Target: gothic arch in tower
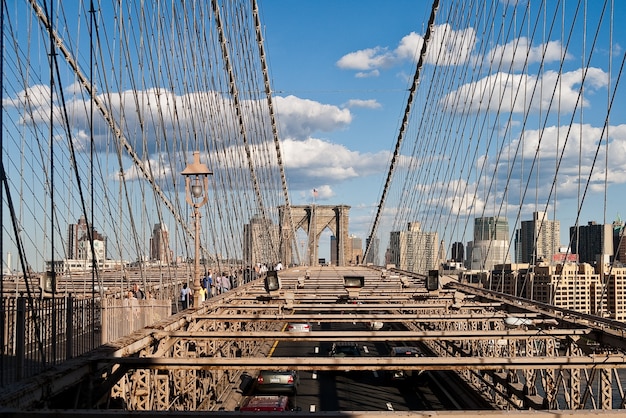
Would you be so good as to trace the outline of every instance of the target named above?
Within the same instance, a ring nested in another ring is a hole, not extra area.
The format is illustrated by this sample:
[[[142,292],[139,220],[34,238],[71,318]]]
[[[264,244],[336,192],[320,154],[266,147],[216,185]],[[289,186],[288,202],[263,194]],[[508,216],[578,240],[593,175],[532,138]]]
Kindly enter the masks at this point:
[[[337,261],[337,266],[344,266],[346,262],[346,256],[350,250],[350,242],[348,238],[349,212],[350,206],[344,205],[312,205],[291,206],[290,210],[293,222],[294,234],[301,228],[307,235],[307,252],[304,264],[312,266],[318,265],[319,240],[323,231],[328,227],[336,239],[336,245],[334,257],[330,256]],[[290,265],[293,261],[293,249],[296,244],[291,230],[289,221],[286,217],[288,213],[283,205],[279,207],[281,241],[280,248],[281,260]]]

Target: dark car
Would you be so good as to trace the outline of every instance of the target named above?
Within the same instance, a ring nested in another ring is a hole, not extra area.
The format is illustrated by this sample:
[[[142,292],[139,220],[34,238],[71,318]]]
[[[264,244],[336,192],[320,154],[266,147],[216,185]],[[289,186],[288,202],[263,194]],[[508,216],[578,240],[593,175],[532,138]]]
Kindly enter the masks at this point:
[[[298,373],[293,370],[284,370],[280,371],[274,370],[264,370],[258,373],[256,384],[256,389],[258,393],[279,394],[296,394],[299,383]]]
[[[391,348],[391,357],[418,357],[422,354],[419,348],[411,346],[400,346]],[[390,371],[390,378],[393,380],[400,380],[408,378],[413,376],[419,374],[419,372],[410,370],[406,371],[400,370]]]
[[[356,343],[333,343],[333,344],[328,354],[333,357],[355,357],[361,355],[360,349]]]

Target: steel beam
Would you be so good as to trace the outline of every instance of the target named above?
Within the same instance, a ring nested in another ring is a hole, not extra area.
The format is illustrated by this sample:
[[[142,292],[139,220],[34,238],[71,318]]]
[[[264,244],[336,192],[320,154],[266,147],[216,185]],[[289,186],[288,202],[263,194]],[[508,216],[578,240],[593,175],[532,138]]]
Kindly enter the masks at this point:
[[[349,357],[337,358],[325,356],[321,357],[240,357],[236,358],[216,357],[183,358],[147,357],[103,358],[100,362],[123,365],[129,369],[136,368],[168,369],[173,368],[193,370],[193,369],[224,370],[247,368],[252,369],[260,369],[264,368],[304,370],[309,371],[332,370],[459,370],[463,369],[486,370],[543,369],[617,368],[626,369],[626,355],[597,355],[595,356],[563,357],[538,356],[534,357],[364,357]]]
[[[579,336],[590,334],[588,329],[549,329],[547,330],[499,330],[475,332],[471,330],[455,331],[440,330],[430,331],[313,331],[305,333],[301,333],[278,331],[233,331],[186,332],[182,331],[154,332],[154,338],[159,340],[165,338],[182,338],[186,340],[217,339],[301,341],[415,341],[438,340],[483,340],[506,339],[526,339],[532,337],[556,337]]]

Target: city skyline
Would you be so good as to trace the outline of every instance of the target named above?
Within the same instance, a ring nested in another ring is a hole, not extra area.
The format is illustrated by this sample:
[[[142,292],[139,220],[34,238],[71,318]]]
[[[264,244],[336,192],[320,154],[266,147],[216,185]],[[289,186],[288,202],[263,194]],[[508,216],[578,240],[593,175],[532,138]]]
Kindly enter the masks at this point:
[[[250,261],[254,258],[253,254],[273,254],[276,250],[259,248],[259,245],[267,245],[262,243],[264,232],[267,228],[273,229],[272,236],[278,237],[278,225],[273,225],[267,226],[260,228],[258,223],[263,223],[259,217],[255,217],[250,220],[251,223],[244,228],[245,233],[251,235],[244,239],[244,246],[242,249],[244,256],[242,262]],[[161,261],[161,257],[167,257],[173,262],[180,259],[184,254],[173,254],[169,248],[169,234],[167,225],[163,224],[155,224],[152,232],[152,236],[146,248],[145,256],[147,260],[156,261]],[[522,249],[516,249],[517,242],[515,238],[518,230],[507,233],[511,247],[510,251],[508,255],[511,260],[498,262],[499,264],[509,262],[525,262],[518,259],[523,255],[517,253]],[[323,233],[330,235],[327,244],[328,257],[325,252],[324,240],[320,240],[320,248],[319,253],[321,258],[332,261],[331,250],[333,243],[333,234],[326,228]],[[78,229],[83,230],[85,236],[81,235],[78,239],[82,241],[86,239],[86,222],[81,215],[77,224],[72,224],[68,225],[68,237],[70,237],[70,232]],[[616,219],[613,223],[604,225],[599,224],[595,221],[591,221],[579,226],[584,227],[592,225],[597,225],[606,227],[612,231],[615,225],[619,225],[624,226],[620,219]],[[445,249],[446,259],[441,261],[453,261],[453,249],[454,243],[449,243]],[[471,255],[471,251],[466,247],[473,241],[462,242],[465,253],[465,260]],[[390,236],[385,247],[385,252],[378,257],[380,261],[385,259],[385,253],[390,249],[391,236]],[[3,267],[9,268],[7,259],[13,259],[8,251],[3,259]],[[534,213],[532,219],[522,220],[522,226],[526,223],[534,223],[539,215]],[[366,241],[362,238],[350,233],[350,241],[359,240],[364,245]],[[94,230],[94,238],[97,242],[102,238],[106,243],[106,238]],[[611,246],[612,250],[611,254],[617,256],[618,243]],[[557,246],[560,251],[566,248],[568,244],[559,242]],[[543,219],[549,224],[553,222],[559,223],[559,220],[546,219],[547,215],[545,213],[546,218]],[[125,260],[131,262],[144,260],[144,257],[140,257],[132,260]],[[278,258],[277,256],[261,257],[268,260]],[[570,249],[569,254],[576,254],[575,249]],[[67,240],[66,244],[69,248],[71,240]],[[571,233],[572,226],[565,228]],[[97,254],[101,254],[106,249],[101,249]],[[251,245],[254,249],[250,250],[246,245]],[[68,259],[74,259],[71,257],[65,257]],[[611,240],[614,235],[610,234]],[[423,233],[429,234],[429,232],[425,231]],[[626,244],[622,244],[623,249]],[[364,252],[365,247],[361,248]],[[478,234],[484,234],[484,231]],[[164,251],[168,252],[166,256]],[[79,256],[75,259],[81,259]],[[441,252],[439,248],[437,250]]]

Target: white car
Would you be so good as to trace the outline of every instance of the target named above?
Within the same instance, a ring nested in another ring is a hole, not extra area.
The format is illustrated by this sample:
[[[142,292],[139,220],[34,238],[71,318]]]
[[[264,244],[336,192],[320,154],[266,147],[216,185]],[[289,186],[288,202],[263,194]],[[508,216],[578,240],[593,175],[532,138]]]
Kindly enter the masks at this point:
[[[286,330],[290,332],[310,332],[311,330],[311,325],[308,323],[289,323]]]
[[[384,326],[384,322],[378,321],[373,321],[368,323],[368,327],[372,330],[376,331],[381,330]]]

